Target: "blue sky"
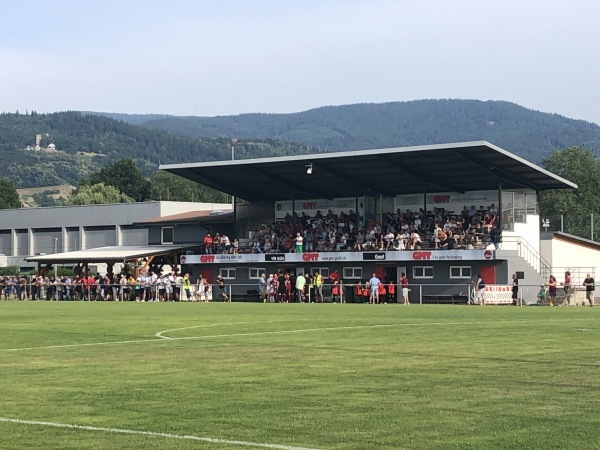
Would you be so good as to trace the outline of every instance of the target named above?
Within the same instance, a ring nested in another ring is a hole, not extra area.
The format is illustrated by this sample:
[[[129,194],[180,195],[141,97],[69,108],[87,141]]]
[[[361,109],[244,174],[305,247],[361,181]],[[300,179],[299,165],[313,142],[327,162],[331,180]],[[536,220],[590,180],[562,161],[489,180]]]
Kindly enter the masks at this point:
[[[0,111],[31,110],[42,112],[77,110],[210,116],[255,112],[295,112],[326,105],[413,100],[427,98],[461,98],[507,100],[535,109],[600,123],[600,26],[600,2],[593,0],[276,0],[218,1],[56,0],[1,0],[3,22],[0,28]]]

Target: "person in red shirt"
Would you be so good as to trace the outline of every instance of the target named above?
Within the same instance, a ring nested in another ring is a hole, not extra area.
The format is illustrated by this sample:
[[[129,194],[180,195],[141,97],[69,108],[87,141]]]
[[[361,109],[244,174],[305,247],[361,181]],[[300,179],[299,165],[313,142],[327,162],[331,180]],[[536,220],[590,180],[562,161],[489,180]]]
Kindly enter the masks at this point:
[[[388,303],[385,301],[386,297],[386,289],[384,283],[380,283],[378,287],[378,291],[379,299],[383,300],[384,303]]]
[[[390,280],[388,287],[388,301],[389,303],[393,303],[395,301],[396,297],[396,288],[395,284],[393,280]]]
[[[408,285],[409,287],[409,281],[405,273],[403,271],[401,281],[403,300],[404,298],[404,304],[406,305],[410,304],[408,294],[409,290]]]
[[[207,233],[203,239],[204,244],[205,248],[205,253],[208,254],[212,254],[213,248],[213,241],[212,237],[210,233]]]
[[[363,298],[363,302],[368,303],[370,298],[370,287],[368,281],[363,288],[362,295]]]

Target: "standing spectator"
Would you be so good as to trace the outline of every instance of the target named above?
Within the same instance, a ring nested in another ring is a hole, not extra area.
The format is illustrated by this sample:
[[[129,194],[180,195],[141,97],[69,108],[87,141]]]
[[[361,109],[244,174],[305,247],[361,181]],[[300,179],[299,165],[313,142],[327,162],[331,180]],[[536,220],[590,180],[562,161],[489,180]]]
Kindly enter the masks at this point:
[[[221,238],[221,244],[223,249],[223,253],[228,254],[231,252],[231,243],[229,237],[225,234],[223,234]]]
[[[501,237],[502,232],[499,226],[495,226],[489,233],[489,243],[490,241],[494,245],[496,250],[500,249]]]
[[[588,273],[585,280],[583,284],[586,288],[586,299],[588,300],[590,308],[591,307],[593,307],[594,303],[594,298],[595,284],[594,277],[593,279],[589,273]]]
[[[518,283],[518,278],[517,273],[514,273],[512,277],[512,301],[514,306],[518,305],[518,288],[519,290]]]
[[[266,303],[267,299],[267,285],[266,274],[262,273],[258,281],[258,288],[259,294],[261,299]]]
[[[377,278],[375,273],[373,273],[373,275],[369,282],[370,287],[371,291],[370,295],[370,299],[369,303],[376,304],[380,303],[379,302],[379,288],[380,280]]]
[[[388,296],[388,303],[393,303],[396,299],[396,287],[394,281],[395,280],[390,280],[388,286],[387,292]]]
[[[324,283],[323,277],[320,273],[319,271],[315,271],[314,274],[313,281],[315,288],[315,303],[321,302],[322,303],[324,302],[323,291],[323,281]]]
[[[180,274],[176,274],[174,281],[175,288],[174,289],[174,301],[181,301],[183,289],[183,278]]]
[[[303,253],[303,237],[300,232],[297,232],[295,239],[294,237],[295,248],[295,252],[298,253]]]
[[[217,232],[214,237],[213,240],[213,247],[214,253],[218,254],[222,253],[223,247],[223,242],[219,233]]]
[[[204,237],[203,240],[205,248],[205,253],[208,254],[212,254],[213,250],[213,240],[211,235],[209,231]]]
[[[556,278],[552,275],[550,275],[547,285],[548,285],[548,293],[549,301],[548,306],[555,306],[557,284],[557,282]]]
[[[401,284],[403,300],[405,305],[409,305],[410,304],[409,299],[409,281],[406,275],[406,273],[402,272],[401,275],[401,280],[400,284]]]
[[[127,296],[129,292],[128,281],[127,277],[125,273],[122,273],[119,281],[120,289],[119,295],[116,299],[116,301],[124,301]]]
[[[477,296],[477,301],[481,306],[485,305],[485,287],[486,285],[484,279],[483,279],[481,274],[476,275],[478,278],[476,282]]]
[[[305,276],[301,273],[299,273],[295,281],[296,297],[296,301],[299,302],[303,303],[304,301],[304,289],[306,284],[306,280]]]
[[[182,282],[182,286],[184,291],[186,295],[186,299],[188,302],[192,300],[191,291],[191,285],[188,272],[183,277]]]
[[[225,287],[225,281],[220,272],[216,279],[217,285],[220,291],[220,297],[222,297],[224,301],[228,301],[229,299],[228,295],[226,294]]]
[[[564,295],[564,300],[562,304],[563,305],[570,306],[571,304],[572,286],[572,279],[570,271],[566,271],[565,274],[565,281],[560,285],[563,285]]]

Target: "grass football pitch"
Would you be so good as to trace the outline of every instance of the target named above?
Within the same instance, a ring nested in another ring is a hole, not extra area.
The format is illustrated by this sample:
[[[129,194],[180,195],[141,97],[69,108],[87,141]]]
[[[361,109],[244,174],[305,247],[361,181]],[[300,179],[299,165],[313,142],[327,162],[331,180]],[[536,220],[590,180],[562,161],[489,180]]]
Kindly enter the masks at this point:
[[[0,449],[242,449],[246,448],[309,449],[600,449],[600,308],[571,308],[325,304],[123,303],[1,302],[0,307]]]

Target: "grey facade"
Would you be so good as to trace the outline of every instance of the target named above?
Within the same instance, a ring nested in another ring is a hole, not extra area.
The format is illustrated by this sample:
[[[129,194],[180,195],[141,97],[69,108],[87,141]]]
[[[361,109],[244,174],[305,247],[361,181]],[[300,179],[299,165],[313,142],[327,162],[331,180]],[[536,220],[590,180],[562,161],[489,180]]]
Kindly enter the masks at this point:
[[[7,265],[15,265],[25,269],[35,268],[33,264],[24,262],[24,257],[39,254],[52,254],[115,245],[147,245],[149,241],[149,229],[133,225],[137,222],[157,217],[190,211],[200,211],[226,208],[230,205],[202,203],[174,202],[160,202],[117,204],[13,209],[0,211],[0,251]]]

